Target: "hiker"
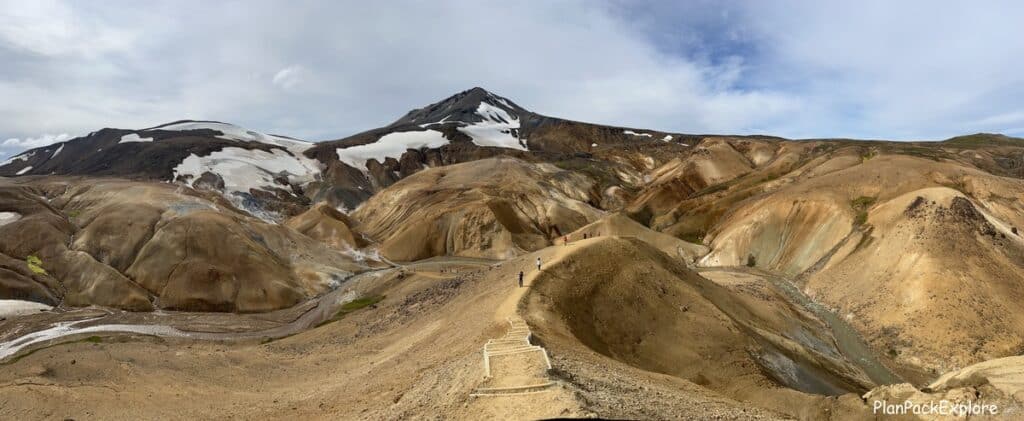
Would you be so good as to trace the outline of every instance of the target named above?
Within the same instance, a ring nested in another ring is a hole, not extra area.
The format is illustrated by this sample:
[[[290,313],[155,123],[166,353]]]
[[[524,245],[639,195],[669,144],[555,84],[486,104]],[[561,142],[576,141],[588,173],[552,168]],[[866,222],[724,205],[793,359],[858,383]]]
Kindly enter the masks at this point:
[[[569,242],[568,236],[565,236],[564,239],[564,244],[566,244],[566,246]]]
[[[522,271],[519,272],[518,285],[520,288],[523,287],[524,277],[524,272]]]
[[[583,233],[583,239],[586,240],[587,238],[587,233]]]
[[[537,257],[536,262],[537,270],[540,271],[541,269],[541,261],[540,257]]]

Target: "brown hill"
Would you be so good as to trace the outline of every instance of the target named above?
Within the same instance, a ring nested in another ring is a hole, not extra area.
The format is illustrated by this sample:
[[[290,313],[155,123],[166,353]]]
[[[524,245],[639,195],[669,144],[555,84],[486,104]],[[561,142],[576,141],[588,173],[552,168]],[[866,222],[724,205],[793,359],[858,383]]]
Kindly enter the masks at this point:
[[[359,223],[359,229],[379,242],[381,254],[392,260],[408,261],[446,255],[497,258],[507,258],[550,245],[552,241],[600,217],[601,211],[589,204],[598,201],[598,193],[592,178],[547,164],[534,164],[511,158],[495,158],[422,171],[395,184],[377,194],[357,209],[352,215]]]
[[[690,263],[705,255],[709,249],[702,245],[687,242],[672,236],[655,231],[620,213],[613,213],[599,220],[580,228],[566,236],[570,242],[582,239],[585,235],[590,238],[605,236],[630,237],[636,238],[649,244],[672,257],[678,258]]]
[[[352,258],[284,226],[266,223],[239,212],[217,195],[205,197],[192,190],[168,184],[96,179],[92,180],[45,179],[38,182],[5,185],[0,188],[5,199],[0,202],[0,210],[19,213],[20,219],[0,227],[4,239],[0,249],[6,263],[2,285],[12,285],[17,292],[13,296],[69,306],[103,305],[134,310],[168,309],[251,312],[287,307],[326,290],[332,283],[364,268]]]
[[[321,203],[312,207],[307,211],[288,220],[284,225],[311,238],[315,239],[339,250],[354,250],[362,248],[368,245],[367,240],[360,234],[352,230],[354,223],[348,216],[325,203]]]
[[[772,386],[777,383],[814,393],[839,394],[849,391],[864,391],[874,385],[857,366],[845,360],[834,346],[835,341],[814,315],[785,299],[780,291],[758,279],[730,273],[716,274],[714,283],[638,239],[601,237],[554,248],[555,256],[548,253],[542,270],[533,279],[523,309],[541,341],[557,354],[581,358],[598,368],[619,364],[685,379],[731,397],[795,415],[820,403],[814,396]],[[799,409],[793,407],[793,402],[800,402]]]

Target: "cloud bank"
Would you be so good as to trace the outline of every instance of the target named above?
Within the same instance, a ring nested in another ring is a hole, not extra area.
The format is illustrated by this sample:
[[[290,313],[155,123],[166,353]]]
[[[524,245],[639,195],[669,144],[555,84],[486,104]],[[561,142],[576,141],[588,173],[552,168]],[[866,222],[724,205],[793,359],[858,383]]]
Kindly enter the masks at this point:
[[[0,158],[60,137],[43,133],[85,134],[102,127],[141,128],[186,118],[228,121],[261,131],[315,140],[333,139],[391,122],[407,111],[476,85],[484,87],[540,113],[583,121],[693,133],[764,133],[792,137],[848,137],[902,139],[936,139],[979,130],[1024,135],[1024,29],[1024,4],[1017,2],[742,2],[738,1],[636,2],[571,0],[511,2],[369,2],[255,1],[224,2],[172,1],[148,3],[144,8],[133,2],[0,1],[0,134]]]

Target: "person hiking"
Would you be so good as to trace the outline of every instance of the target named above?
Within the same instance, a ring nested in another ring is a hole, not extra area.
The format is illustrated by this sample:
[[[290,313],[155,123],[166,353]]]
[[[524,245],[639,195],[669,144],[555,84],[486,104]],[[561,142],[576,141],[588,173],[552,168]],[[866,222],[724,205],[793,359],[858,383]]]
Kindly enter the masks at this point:
[[[524,277],[524,272],[520,270],[518,280],[518,285],[520,288],[523,287]]]
[[[541,261],[540,257],[537,257],[536,262],[537,270],[540,271],[541,269]]]

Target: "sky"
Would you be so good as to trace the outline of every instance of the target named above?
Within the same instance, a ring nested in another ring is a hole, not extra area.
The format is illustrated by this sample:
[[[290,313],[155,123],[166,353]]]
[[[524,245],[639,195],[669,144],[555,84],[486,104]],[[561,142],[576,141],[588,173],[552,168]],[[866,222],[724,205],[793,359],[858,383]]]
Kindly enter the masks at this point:
[[[465,0],[361,2],[349,1],[120,1],[0,0],[0,160],[26,149],[73,138],[104,127],[143,128],[181,119],[219,120],[254,130],[312,140],[335,139],[390,123],[408,111],[480,85],[537,113],[589,122],[684,133],[768,134],[794,138],[833,137],[906,140],[939,139],[980,131],[1024,135],[1024,1],[815,1]]]

